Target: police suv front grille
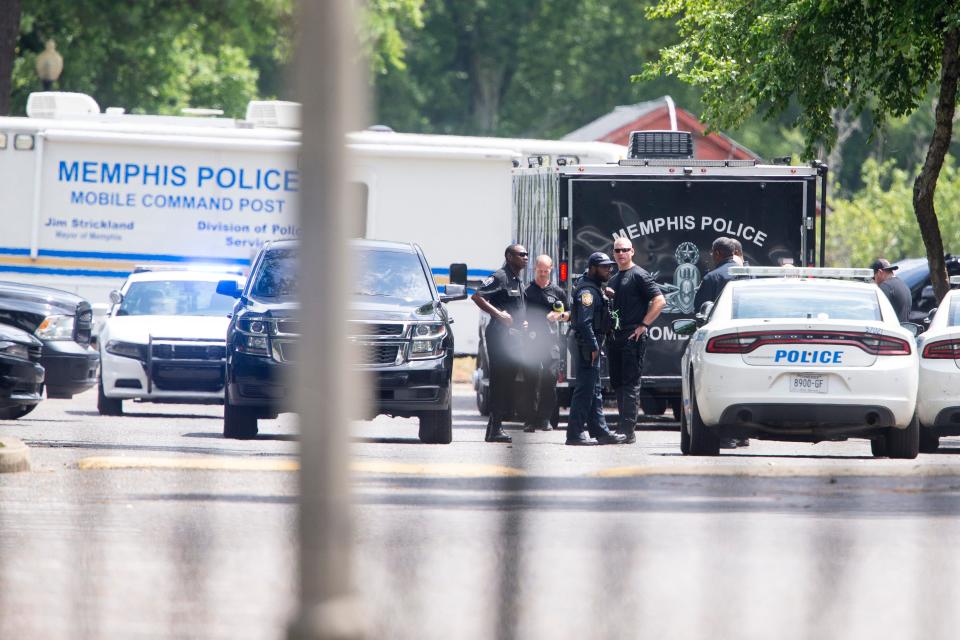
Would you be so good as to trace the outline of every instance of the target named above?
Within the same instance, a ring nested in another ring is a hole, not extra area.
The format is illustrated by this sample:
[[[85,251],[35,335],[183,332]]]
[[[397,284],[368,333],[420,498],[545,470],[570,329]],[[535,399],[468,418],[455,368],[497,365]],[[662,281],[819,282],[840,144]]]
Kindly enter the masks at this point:
[[[401,345],[397,344],[363,344],[361,348],[360,364],[365,365],[388,365],[396,362]]]
[[[350,332],[353,336],[373,337],[390,336],[402,336],[404,333],[405,325],[401,323],[374,323],[357,322],[351,323]]]
[[[276,330],[277,334],[298,335],[301,333],[301,329],[300,322],[295,320],[276,320]]]
[[[297,362],[297,342],[289,341],[273,341],[275,359],[281,362]]]
[[[29,346],[28,348],[29,360],[35,363],[39,363],[41,359],[42,351],[42,346]]]
[[[220,391],[224,384],[224,365],[193,365],[158,363],[154,363],[152,371],[152,381],[155,388],[168,391],[184,391],[213,392]]]
[[[157,359],[172,360],[208,360],[215,361],[224,359],[226,354],[226,350],[224,345],[210,344],[212,345],[155,343],[152,346],[152,357]]]

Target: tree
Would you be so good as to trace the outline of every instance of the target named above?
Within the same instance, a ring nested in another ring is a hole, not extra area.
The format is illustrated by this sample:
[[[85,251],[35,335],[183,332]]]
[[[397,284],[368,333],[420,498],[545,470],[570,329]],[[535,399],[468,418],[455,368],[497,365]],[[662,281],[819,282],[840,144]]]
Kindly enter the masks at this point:
[[[21,7],[20,0],[0,0],[0,116],[10,114],[11,79],[16,52],[16,42],[18,37],[21,14]]]
[[[704,118],[715,127],[733,128],[757,111],[770,118],[795,104],[800,108],[795,122],[805,134],[808,154],[819,144],[828,150],[836,143],[837,132],[833,117],[837,110],[849,109],[856,116],[870,109],[875,127],[891,117],[905,116],[917,109],[931,85],[937,88],[935,123],[922,166],[913,183],[913,208],[930,266],[935,291],[941,299],[948,290],[942,240],[934,202],[938,177],[950,144],[960,62],[960,4],[956,1],[902,0],[898,2],[865,2],[861,0],[661,0],[650,17],[676,19],[682,41],[661,51],[659,59],[644,66],[644,79],[670,73],[703,90]]]

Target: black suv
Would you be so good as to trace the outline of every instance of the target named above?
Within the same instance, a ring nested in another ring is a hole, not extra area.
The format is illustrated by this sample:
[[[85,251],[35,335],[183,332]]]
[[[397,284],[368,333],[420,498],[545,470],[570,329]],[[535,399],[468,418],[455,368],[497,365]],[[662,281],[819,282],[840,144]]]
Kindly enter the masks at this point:
[[[899,268],[895,273],[911,290],[912,304],[909,321],[923,325],[930,311],[938,305],[931,282],[928,260],[924,258],[908,258],[895,263]],[[945,258],[945,262],[949,276],[960,275],[960,257],[947,254]]]
[[[364,347],[359,367],[373,375],[375,405],[370,413],[419,418],[419,436],[422,442],[444,444],[452,441],[451,385],[454,346],[449,316],[443,303],[466,298],[464,284],[449,284],[442,296],[436,289],[429,264],[417,244],[357,240],[352,242],[356,277],[353,300],[349,312],[351,339]],[[287,375],[295,357],[300,330],[296,300],[297,283],[296,264],[298,245],[295,241],[276,241],[265,246],[255,259],[246,287],[241,293],[231,280],[218,284],[218,293],[239,297],[227,335],[226,386],[223,436],[233,438],[250,438],[257,434],[257,419],[275,417],[279,411],[290,409]],[[466,275],[465,265],[450,265],[454,273]]]
[[[10,282],[0,282],[0,323],[13,326],[37,337],[43,344],[40,362],[45,370],[47,398],[70,398],[96,385],[99,362],[99,352],[91,347],[93,316],[91,305],[84,299],[72,293],[46,287]]]

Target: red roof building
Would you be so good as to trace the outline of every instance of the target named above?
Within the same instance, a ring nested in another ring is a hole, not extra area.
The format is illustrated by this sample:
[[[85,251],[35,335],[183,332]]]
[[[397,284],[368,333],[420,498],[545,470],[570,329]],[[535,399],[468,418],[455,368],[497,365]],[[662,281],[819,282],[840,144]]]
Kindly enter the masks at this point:
[[[633,105],[621,106],[563,137],[564,140],[609,142],[629,146],[629,133],[638,130],[671,130],[688,131],[693,134],[695,158],[716,160],[735,159],[759,159],[756,154],[723,134],[717,133],[705,134],[705,127],[693,114],[676,106],[668,95],[658,99]]]

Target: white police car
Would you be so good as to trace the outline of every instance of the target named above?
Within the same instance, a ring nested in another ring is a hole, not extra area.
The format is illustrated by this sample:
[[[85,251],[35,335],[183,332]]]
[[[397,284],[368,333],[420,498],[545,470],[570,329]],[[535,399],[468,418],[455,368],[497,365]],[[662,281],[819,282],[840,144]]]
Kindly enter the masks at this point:
[[[119,290],[111,293],[112,307],[100,330],[98,338],[101,360],[97,410],[103,415],[121,415],[123,400],[223,403],[224,397],[225,344],[227,329],[235,301],[233,297],[216,293],[220,280],[235,278],[242,289],[243,276],[207,269],[137,269]]]
[[[932,311],[928,329],[918,339],[917,345],[920,357],[918,404],[917,410],[921,427],[920,432],[920,450],[926,452],[936,451],[939,445],[939,437],[946,435],[960,435],[960,335],[960,290],[950,290],[937,308]],[[954,276],[950,278],[951,285],[960,285],[960,277]]]
[[[914,459],[919,449],[919,428],[915,411],[918,380],[917,352],[914,341],[917,325],[901,325],[887,299],[873,283],[855,281],[871,279],[871,270],[761,267],[731,269],[731,275],[754,278],[729,281],[715,306],[707,302],[701,318],[677,320],[672,325],[677,334],[692,336],[682,358],[681,448],[684,454],[716,456],[722,438],[750,438],[814,442],[855,437],[870,438],[873,455]]]

